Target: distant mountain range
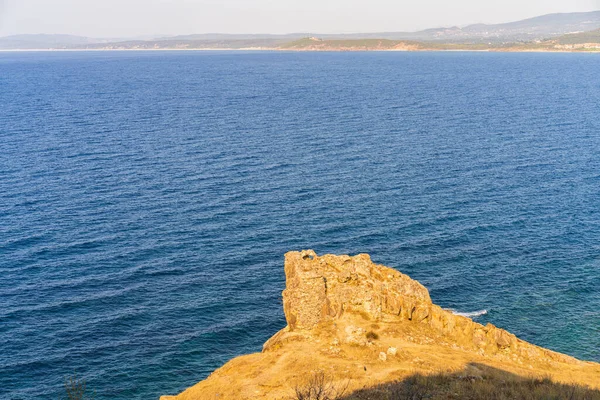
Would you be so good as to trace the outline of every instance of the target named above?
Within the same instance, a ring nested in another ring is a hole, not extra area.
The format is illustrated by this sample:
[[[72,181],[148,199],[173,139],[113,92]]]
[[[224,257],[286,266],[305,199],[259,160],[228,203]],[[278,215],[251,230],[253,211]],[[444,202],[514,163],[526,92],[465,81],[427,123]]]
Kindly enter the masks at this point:
[[[600,11],[593,12],[550,14],[514,22],[490,25],[484,24],[476,24],[463,27],[436,28],[415,32],[391,32],[340,34],[295,33],[283,35],[261,34],[201,34],[172,36],[132,40],[100,39],[68,35],[17,35],[0,38],[0,48],[5,50],[28,49],[179,49],[212,48],[234,49],[249,48],[285,48],[287,44],[309,37],[315,37],[326,40],[382,39],[400,41],[423,41],[434,45],[438,43],[474,45],[486,44],[498,46],[510,43],[546,41],[566,35],[568,41],[578,40],[578,36],[569,35],[600,29]],[[599,36],[583,34],[586,38]]]

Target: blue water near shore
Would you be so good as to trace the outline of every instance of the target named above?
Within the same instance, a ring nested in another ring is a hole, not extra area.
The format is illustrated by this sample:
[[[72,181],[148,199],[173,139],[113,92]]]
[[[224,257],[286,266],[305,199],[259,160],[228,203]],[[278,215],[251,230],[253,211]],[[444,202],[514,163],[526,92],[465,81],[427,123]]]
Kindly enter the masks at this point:
[[[487,310],[477,321],[491,322],[537,344],[586,359],[600,361],[600,55],[576,54],[398,53],[77,52],[73,53],[2,53],[0,61],[0,399],[58,399],[64,377],[76,372],[101,399],[152,399],[190,386],[236,355],[259,351],[263,342],[285,325],[280,294],[284,287],[283,256],[286,251],[313,248],[319,253],[370,253],[373,260],[396,268],[427,285],[436,304],[465,313]]]

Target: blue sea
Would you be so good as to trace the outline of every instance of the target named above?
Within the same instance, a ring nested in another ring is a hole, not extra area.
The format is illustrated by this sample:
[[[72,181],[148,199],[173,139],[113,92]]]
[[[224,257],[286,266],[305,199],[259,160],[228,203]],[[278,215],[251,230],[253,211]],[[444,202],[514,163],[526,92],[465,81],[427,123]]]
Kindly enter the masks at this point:
[[[0,53],[0,399],[59,399],[65,377],[77,374],[100,399],[153,399],[188,388],[233,357],[261,350],[262,343],[285,325],[280,294],[285,285],[282,256],[289,250],[313,249],[321,253],[352,254],[369,253],[374,261],[394,267],[425,284],[435,303],[507,329],[530,342],[588,360],[600,359],[600,54],[401,53],[153,52],[65,52],[57,53]]]

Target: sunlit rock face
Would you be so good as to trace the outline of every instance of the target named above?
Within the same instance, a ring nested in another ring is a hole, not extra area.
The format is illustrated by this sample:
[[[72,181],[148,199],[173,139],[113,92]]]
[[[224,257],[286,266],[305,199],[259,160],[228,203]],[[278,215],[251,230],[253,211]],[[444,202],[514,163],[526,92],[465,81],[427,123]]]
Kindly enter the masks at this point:
[[[484,353],[516,353],[532,357],[547,357],[551,359],[560,359],[564,362],[576,362],[575,359],[534,346],[520,340],[513,335],[490,324],[484,326],[462,316],[455,315],[432,303],[427,289],[418,282],[394,269],[373,263],[368,254],[360,254],[355,256],[317,255],[312,249],[299,252],[288,252],[285,257],[286,288],[283,292],[283,305],[289,332],[309,331],[319,325],[342,319],[345,313],[350,312],[364,314],[368,320],[385,322],[404,321],[428,325],[450,339],[459,346],[474,349]]]
[[[394,269],[373,263],[367,254],[353,256],[319,255],[311,250],[289,252],[285,256],[286,287],[283,293],[283,306],[287,325],[264,343],[262,352],[235,358],[211,374],[208,378],[176,396],[163,396],[161,400],[248,399],[278,400],[293,397],[295,385],[301,384],[315,371],[327,372],[334,385],[349,385],[349,390],[358,390],[404,379],[414,373],[429,374],[441,371],[451,371],[461,378],[478,376],[479,366],[512,373],[515,377],[540,376],[551,377],[557,381],[599,388],[600,365],[583,361],[530,344],[505,331],[490,324],[483,326],[466,317],[453,314],[432,303],[428,291],[423,285]]]
[[[328,255],[319,257],[311,250],[299,252],[288,252],[285,257],[286,288],[283,293],[284,310],[290,330],[303,329],[311,329],[320,322],[341,317],[347,310],[367,313],[371,319],[378,320],[394,317],[400,317],[404,319],[425,319],[432,304],[427,289],[419,283],[393,269],[372,263],[368,254],[361,254],[353,257]]]

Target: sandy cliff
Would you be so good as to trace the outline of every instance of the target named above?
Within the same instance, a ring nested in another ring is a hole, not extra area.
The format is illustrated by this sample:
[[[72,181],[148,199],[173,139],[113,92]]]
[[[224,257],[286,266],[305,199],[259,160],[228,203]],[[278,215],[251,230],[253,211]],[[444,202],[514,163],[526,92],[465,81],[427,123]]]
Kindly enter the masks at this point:
[[[222,399],[276,399],[291,398],[295,385],[301,385],[311,373],[322,371],[335,382],[347,382],[350,391],[399,380],[416,373],[430,374],[446,371],[476,375],[479,369],[474,365],[486,366],[521,376],[546,376],[557,382],[582,385],[600,390],[600,364],[586,362],[530,344],[490,324],[483,326],[465,317],[455,315],[433,304],[425,287],[396,270],[372,263],[368,255],[346,256],[326,255],[319,257],[312,251],[288,252],[285,257],[286,288],[283,293],[284,311],[288,325],[265,343],[262,353],[241,356],[229,362],[206,379],[176,396],[163,396],[161,400]]]

